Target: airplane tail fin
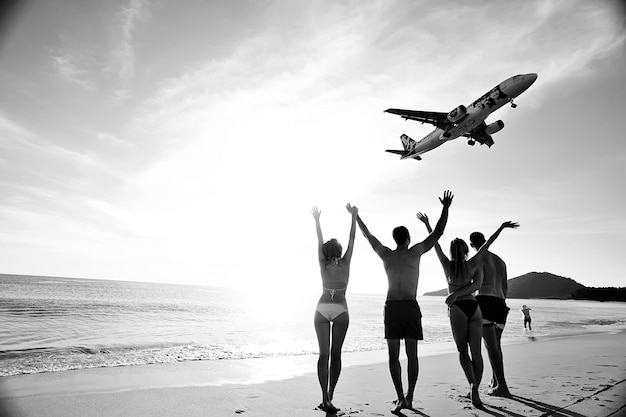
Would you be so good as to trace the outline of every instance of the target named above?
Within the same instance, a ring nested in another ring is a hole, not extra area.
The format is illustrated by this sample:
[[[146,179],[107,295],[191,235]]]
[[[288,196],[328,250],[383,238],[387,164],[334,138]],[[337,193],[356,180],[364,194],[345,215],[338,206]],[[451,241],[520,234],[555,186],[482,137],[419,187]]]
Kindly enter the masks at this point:
[[[418,155],[411,155],[411,153],[414,149],[417,142],[404,133],[400,138],[402,142],[404,150],[386,150],[386,152],[401,155],[401,159],[410,158],[421,160],[421,157]]]
[[[400,138],[401,140],[405,150],[406,151],[412,150],[417,142],[404,133]]]

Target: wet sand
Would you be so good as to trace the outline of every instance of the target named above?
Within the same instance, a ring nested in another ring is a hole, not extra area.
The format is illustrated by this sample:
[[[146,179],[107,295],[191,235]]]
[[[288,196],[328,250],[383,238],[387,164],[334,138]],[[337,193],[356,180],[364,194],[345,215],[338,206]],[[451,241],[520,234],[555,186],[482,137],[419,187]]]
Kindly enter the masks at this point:
[[[316,409],[321,397],[315,372],[316,356],[302,356],[228,361],[207,361],[94,369],[5,377],[0,380],[0,415],[66,417],[151,416],[326,416],[325,412]],[[401,416],[562,416],[570,417],[593,416],[626,416],[626,330],[615,329],[612,333],[591,333],[551,338],[546,336],[504,346],[505,370],[513,398],[497,398],[486,395],[491,370],[484,347],[485,375],[480,389],[485,409],[475,409],[464,395],[469,391],[456,355],[451,344],[438,351],[447,353],[434,354],[431,347],[420,345],[420,373],[413,410],[402,410]],[[390,416],[394,392],[387,365],[385,351],[372,352],[344,354],[344,367],[335,395],[334,404],[342,409],[337,415],[356,416]]]

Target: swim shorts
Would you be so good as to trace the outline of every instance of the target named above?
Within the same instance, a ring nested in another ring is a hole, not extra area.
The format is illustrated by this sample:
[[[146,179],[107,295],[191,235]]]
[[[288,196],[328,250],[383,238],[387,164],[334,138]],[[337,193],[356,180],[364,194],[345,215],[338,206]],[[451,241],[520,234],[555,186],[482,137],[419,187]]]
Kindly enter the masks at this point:
[[[419,306],[416,300],[387,300],[385,304],[384,313],[385,339],[404,339],[409,338],[419,340],[423,340],[423,333],[421,320],[422,316]]]
[[[504,327],[510,309],[506,305],[504,299],[498,297],[486,295],[479,295],[475,297],[480,306],[483,317],[483,325],[490,325],[494,324],[501,328]]]

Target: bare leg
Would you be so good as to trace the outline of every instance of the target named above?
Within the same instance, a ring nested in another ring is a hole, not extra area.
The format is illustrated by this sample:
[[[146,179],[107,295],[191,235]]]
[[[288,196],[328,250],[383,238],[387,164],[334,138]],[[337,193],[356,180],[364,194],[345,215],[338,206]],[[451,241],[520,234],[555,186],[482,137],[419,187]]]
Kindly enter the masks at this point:
[[[478,389],[482,379],[484,366],[483,362],[481,348],[482,330],[482,314],[479,308],[477,309],[468,322],[468,336],[469,346],[471,354],[475,381],[473,388],[471,385],[471,394],[470,394],[473,405],[478,408],[484,407],[480,399]]]
[[[330,341],[330,322],[319,313],[316,311],[314,319],[314,324],[319,346],[319,356],[317,366],[318,379],[322,393],[322,402],[321,406],[324,410],[331,411],[334,407],[331,402],[328,391],[329,371]]]
[[[502,334],[504,329],[498,325],[496,325],[495,328],[498,352],[499,352],[502,363],[502,372],[504,375],[504,364],[502,348],[501,343]],[[495,372],[492,367],[492,379],[489,387],[492,388],[496,388],[498,385],[498,381],[497,376]]]
[[[332,341],[330,355],[330,374],[329,399],[332,403],[335,388],[337,384],[341,371],[342,366],[341,355],[341,350],[349,325],[349,315],[347,312],[338,316],[334,321],[332,327]]]
[[[504,328],[497,326],[496,327],[496,335],[498,350],[500,352],[500,356],[503,362],[503,359],[504,361],[502,348],[501,341]]]
[[[419,364],[417,352],[418,350],[418,341],[415,339],[407,338],[405,341],[405,349],[407,357],[408,387],[408,391],[405,400],[405,408],[412,409],[412,403],[419,373]]]
[[[401,373],[401,367],[399,359],[400,343],[400,339],[387,339],[389,360],[389,369],[397,396],[396,407],[391,411],[396,412],[401,410],[404,406],[405,399],[403,391]]]
[[[450,320],[452,332],[459,354],[459,360],[467,380],[470,385],[471,386],[476,384],[476,378],[474,374],[474,367],[471,359],[468,353],[468,344],[469,340],[468,335],[468,322],[467,318],[461,309],[457,306],[453,305],[450,310]]]
[[[487,325],[483,327],[483,338],[488,354],[490,362],[496,378],[496,384],[489,393],[491,395],[507,397],[511,396],[506,383],[504,375],[503,363],[501,353],[499,348],[495,325]]]

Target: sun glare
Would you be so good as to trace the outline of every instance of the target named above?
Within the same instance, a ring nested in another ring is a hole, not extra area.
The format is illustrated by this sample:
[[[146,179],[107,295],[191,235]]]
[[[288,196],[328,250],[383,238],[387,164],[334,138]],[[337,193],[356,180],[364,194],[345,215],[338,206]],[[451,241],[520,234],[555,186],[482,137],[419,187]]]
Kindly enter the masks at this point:
[[[254,321],[299,321],[311,319],[318,296],[313,292],[307,290],[303,291],[296,286],[287,286],[275,285],[259,286],[255,285],[249,287],[245,290],[240,290],[242,302],[246,307],[246,312],[250,319]]]

